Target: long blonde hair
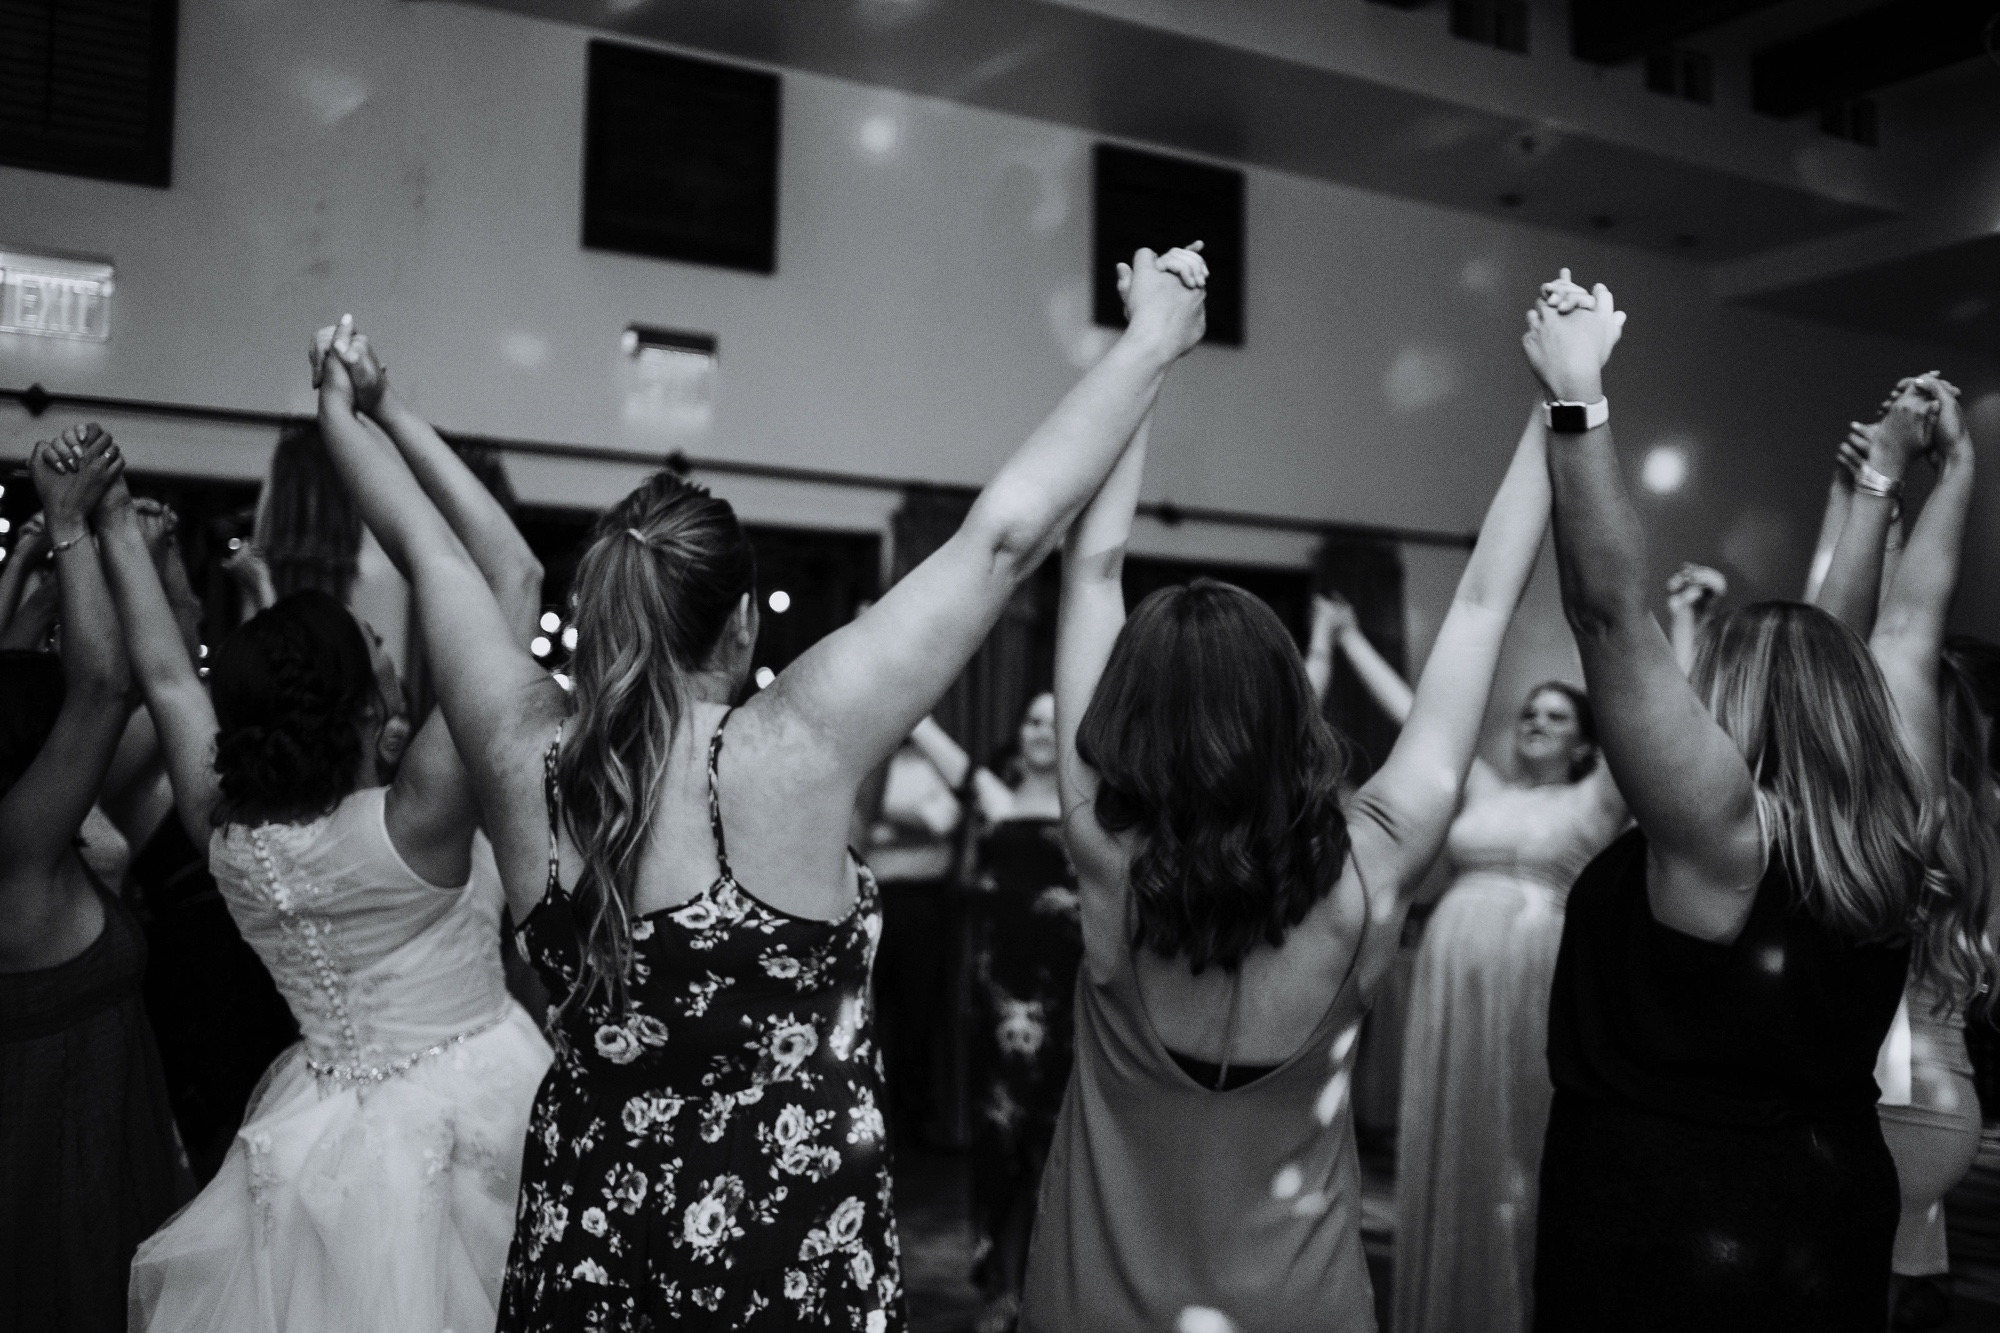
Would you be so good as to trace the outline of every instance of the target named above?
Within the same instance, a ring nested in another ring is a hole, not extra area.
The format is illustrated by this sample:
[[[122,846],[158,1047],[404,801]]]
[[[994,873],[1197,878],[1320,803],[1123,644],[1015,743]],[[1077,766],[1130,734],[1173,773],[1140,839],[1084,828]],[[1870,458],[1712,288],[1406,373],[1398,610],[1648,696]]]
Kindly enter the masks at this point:
[[[1854,632],[1819,608],[1788,601],[1749,605],[1711,623],[1701,641],[1690,680],[1719,725],[1732,737],[1750,767],[1764,812],[1773,855],[1788,865],[1807,910],[1827,928],[1857,941],[1909,943],[1912,979],[1933,982],[1963,1001],[1979,988],[1989,969],[1972,943],[1982,894],[1971,894],[1942,839],[1944,802],[1928,799],[1924,774],[1904,745],[1887,686],[1868,648]]]
[[[1942,799],[1939,857],[1948,875],[1964,887],[1966,914],[1960,931],[1950,944],[1957,975],[1986,992],[1978,1007],[1990,1015],[1997,997],[1991,985],[1995,968],[1990,928],[1994,876],[2000,873],[2000,794],[1996,792],[1990,761],[1989,725],[1977,676],[1992,663],[1958,645],[1948,645],[1939,665],[1939,689],[1948,781]],[[1962,999],[1967,986],[1963,981],[1957,988]]]
[[[755,557],[730,505],[669,471],[651,477],[598,519],[573,582],[578,638],[572,661],[575,713],[558,755],[557,775],[564,825],[584,864],[573,896],[582,922],[581,975],[564,1008],[604,995],[614,1013],[626,1007],[625,983],[633,952],[633,901],[638,864],[647,845],[670,751],[688,707],[688,678],[713,650],[741,597],[755,589]]]

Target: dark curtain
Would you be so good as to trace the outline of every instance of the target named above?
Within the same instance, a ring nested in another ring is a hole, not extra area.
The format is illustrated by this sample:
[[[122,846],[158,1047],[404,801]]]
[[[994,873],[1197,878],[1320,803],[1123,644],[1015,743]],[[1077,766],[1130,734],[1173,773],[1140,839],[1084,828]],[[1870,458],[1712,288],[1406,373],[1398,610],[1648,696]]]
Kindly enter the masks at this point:
[[[319,588],[345,603],[356,574],[362,535],[361,516],[333,467],[315,421],[301,421],[283,426],[273,457],[255,537],[267,560],[278,597],[307,588]]]
[[[1393,542],[1375,538],[1330,536],[1323,540],[1315,561],[1315,584],[1318,589],[1340,592],[1354,606],[1361,631],[1391,665],[1408,678],[1404,609],[1404,572],[1399,549]],[[1343,655],[1336,653],[1333,677],[1326,704],[1328,720],[1356,745],[1354,781],[1364,780],[1386,759],[1400,728],[1374,701]]]
[[[1035,648],[1041,610],[1037,594],[1042,580],[1024,580],[983,645],[933,710],[938,723],[967,750],[976,764],[992,767],[1013,745],[1022,714],[1038,682],[1045,684],[1046,670],[1037,671]],[[892,520],[892,581],[901,579],[958,531],[976,495],[964,489],[913,485],[905,490],[903,502]]]

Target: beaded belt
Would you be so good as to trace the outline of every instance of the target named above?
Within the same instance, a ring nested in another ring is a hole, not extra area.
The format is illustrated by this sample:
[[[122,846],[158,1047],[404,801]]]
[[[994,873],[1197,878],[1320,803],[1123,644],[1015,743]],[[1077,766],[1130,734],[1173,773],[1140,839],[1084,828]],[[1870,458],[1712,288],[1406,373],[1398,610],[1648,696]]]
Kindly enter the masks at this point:
[[[496,1028],[508,1015],[503,1011],[500,1015],[478,1026],[384,1064],[361,1066],[322,1062],[307,1056],[306,1065],[315,1076],[345,1083],[380,1083],[404,1074],[424,1060],[439,1055],[468,1040]]]

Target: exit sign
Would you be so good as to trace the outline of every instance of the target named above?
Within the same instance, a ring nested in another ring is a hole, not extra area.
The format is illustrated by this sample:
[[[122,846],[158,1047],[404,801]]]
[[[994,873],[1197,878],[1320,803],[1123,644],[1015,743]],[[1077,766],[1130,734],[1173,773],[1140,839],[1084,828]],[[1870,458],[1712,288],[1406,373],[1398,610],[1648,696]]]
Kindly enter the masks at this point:
[[[16,333],[104,342],[109,338],[109,307],[114,288],[112,264],[0,250],[0,333]]]

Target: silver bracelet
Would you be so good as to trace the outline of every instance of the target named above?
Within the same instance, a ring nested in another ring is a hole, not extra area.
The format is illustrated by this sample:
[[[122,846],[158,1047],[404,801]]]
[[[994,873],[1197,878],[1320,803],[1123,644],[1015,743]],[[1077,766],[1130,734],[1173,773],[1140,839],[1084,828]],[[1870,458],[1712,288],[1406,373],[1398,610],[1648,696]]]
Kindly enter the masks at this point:
[[[51,550],[51,555],[58,555],[84,541],[91,534],[86,530],[67,540],[54,543]]]
[[[1864,460],[1855,467],[1853,477],[1855,488],[1867,494],[1893,500],[1899,497],[1903,484],[1900,479],[1892,478],[1874,468]]]

